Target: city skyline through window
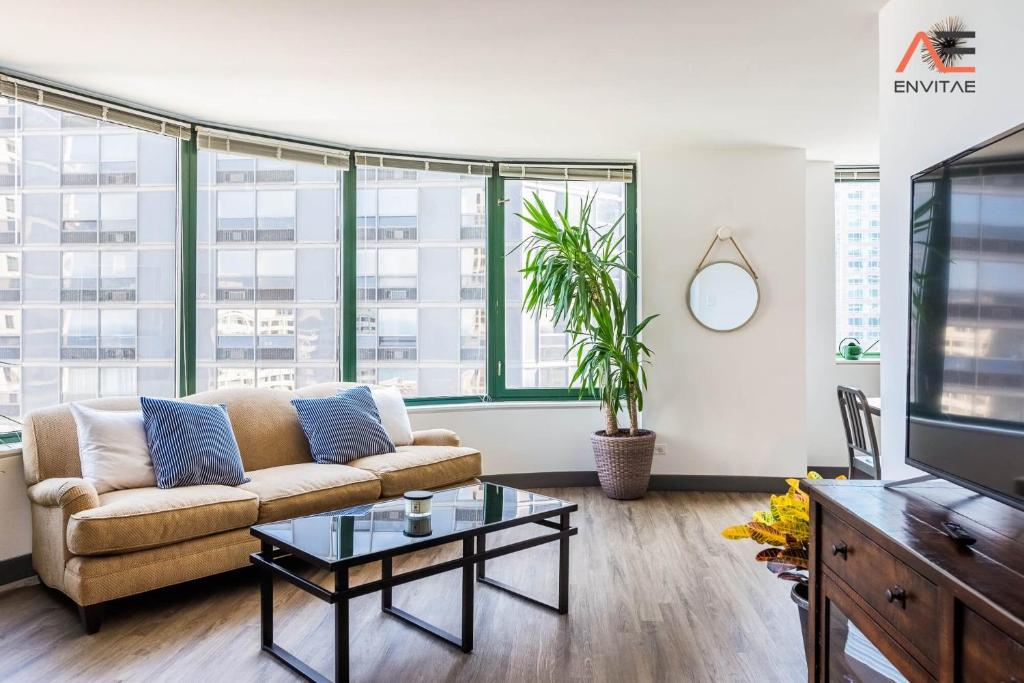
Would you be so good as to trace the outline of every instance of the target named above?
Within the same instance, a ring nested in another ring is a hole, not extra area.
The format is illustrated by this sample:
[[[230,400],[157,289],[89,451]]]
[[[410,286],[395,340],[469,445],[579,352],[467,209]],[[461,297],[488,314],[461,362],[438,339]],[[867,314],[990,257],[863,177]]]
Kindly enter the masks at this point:
[[[290,390],[340,378],[340,269],[341,174],[337,169],[315,164],[200,150],[198,157],[197,232],[197,390],[233,387],[262,387]]]
[[[880,353],[880,204],[879,183],[875,181],[836,181],[835,186],[836,334],[836,350],[844,338],[856,338],[864,349],[872,346],[870,353]]]
[[[0,110],[8,112],[0,132],[0,306],[0,355],[4,364],[0,377],[0,413],[16,418],[31,410],[67,401],[143,393],[155,396],[174,396],[177,392],[176,353],[176,259],[178,240],[178,144],[176,139],[0,97]]]
[[[467,174],[359,166],[358,171],[357,212],[357,277],[358,283],[357,380],[398,387],[404,396],[483,396],[486,392],[485,354],[478,349],[486,343],[486,287],[485,226],[484,177]]]
[[[538,191],[549,204],[575,215],[585,193],[596,192],[594,223],[611,224],[626,210],[626,183],[571,180],[567,196],[565,181],[509,179],[496,163],[373,156],[243,135],[215,139],[209,131],[180,126],[164,135],[21,101],[0,100],[0,413],[16,418],[35,408],[105,396],[175,396],[185,391],[232,387],[299,388],[344,377],[396,387],[409,399],[509,398],[509,393],[567,388],[572,371],[565,334],[546,317],[523,316],[517,255],[488,254],[489,243],[519,243],[522,193]],[[504,330],[488,338],[489,312],[503,310]],[[180,298],[193,284],[179,278],[194,272],[195,297]],[[342,281],[343,255],[356,261]]]

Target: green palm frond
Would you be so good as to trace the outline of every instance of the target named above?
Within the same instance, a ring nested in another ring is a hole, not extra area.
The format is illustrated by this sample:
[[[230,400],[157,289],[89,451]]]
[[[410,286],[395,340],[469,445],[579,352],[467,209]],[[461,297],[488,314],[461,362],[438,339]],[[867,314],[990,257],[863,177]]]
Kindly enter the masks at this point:
[[[552,213],[535,192],[532,198],[524,200],[524,212],[516,215],[530,228],[530,233],[513,251],[522,249],[524,256],[521,271],[526,282],[523,298],[523,311],[535,315],[548,315],[555,326],[566,330],[571,340],[565,358],[574,358],[577,365],[569,384],[599,398],[611,419],[625,407],[630,411],[631,433],[637,430],[636,413],[643,408],[643,394],[647,385],[646,365],[652,353],[639,336],[655,316],[649,316],[631,327],[624,295],[616,287],[616,276],[636,277],[626,264],[623,246],[625,237],[619,233],[625,216],[621,216],[611,225],[596,227],[591,224],[591,215],[596,195],[590,194],[581,200],[577,219],[571,218],[568,210]]]

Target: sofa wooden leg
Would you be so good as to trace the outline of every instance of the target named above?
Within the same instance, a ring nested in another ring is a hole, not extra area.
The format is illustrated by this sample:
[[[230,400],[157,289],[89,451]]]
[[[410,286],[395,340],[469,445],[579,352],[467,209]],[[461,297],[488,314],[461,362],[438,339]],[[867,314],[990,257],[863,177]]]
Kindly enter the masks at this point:
[[[100,629],[103,612],[103,605],[103,603],[86,606],[78,605],[79,613],[82,624],[87,635],[91,635],[97,633]]]

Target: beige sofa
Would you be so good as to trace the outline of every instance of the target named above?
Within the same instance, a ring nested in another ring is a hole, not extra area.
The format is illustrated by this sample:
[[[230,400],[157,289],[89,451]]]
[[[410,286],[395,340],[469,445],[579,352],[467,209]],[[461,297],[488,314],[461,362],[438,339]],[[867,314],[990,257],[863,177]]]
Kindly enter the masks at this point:
[[[447,429],[414,432],[414,445],[398,447],[397,453],[360,458],[345,465],[315,464],[290,399],[332,395],[349,384],[329,382],[294,392],[265,389],[223,389],[201,393],[182,399],[198,403],[225,403],[250,482],[237,487],[213,485],[163,489],[152,487],[98,493],[89,481],[82,479],[74,417],[66,404],[30,412],[24,424],[23,460],[33,523],[33,565],[43,583],[68,595],[79,607],[87,632],[98,630],[102,602],[246,566],[260,544],[249,534],[250,525],[352,506],[396,496],[413,489],[435,489],[473,480],[481,473],[480,451],[460,446],[458,437]],[[138,398],[109,398],[86,401],[85,405],[108,410],[138,410]]]

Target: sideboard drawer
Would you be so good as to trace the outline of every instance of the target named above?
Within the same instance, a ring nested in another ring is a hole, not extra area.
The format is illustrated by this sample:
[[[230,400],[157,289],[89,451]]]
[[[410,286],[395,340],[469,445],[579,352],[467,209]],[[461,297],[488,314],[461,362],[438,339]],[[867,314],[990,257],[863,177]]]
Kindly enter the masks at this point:
[[[846,523],[831,514],[825,513],[821,525],[821,553],[823,562],[844,581],[927,658],[933,662],[937,662],[938,623],[937,590],[935,585]]]
[[[964,607],[962,626],[962,648],[959,659],[957,680],[966,683],[977,682],[1024,683],[1024,646],[971,610]]]

